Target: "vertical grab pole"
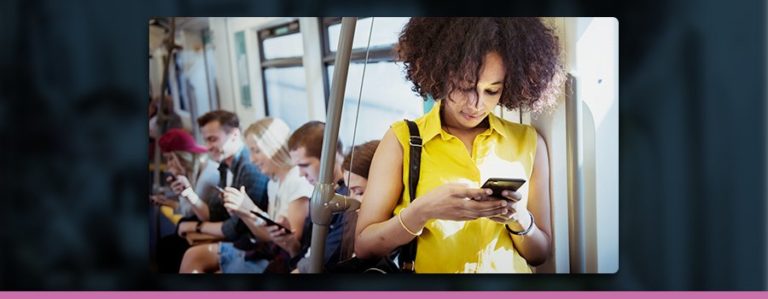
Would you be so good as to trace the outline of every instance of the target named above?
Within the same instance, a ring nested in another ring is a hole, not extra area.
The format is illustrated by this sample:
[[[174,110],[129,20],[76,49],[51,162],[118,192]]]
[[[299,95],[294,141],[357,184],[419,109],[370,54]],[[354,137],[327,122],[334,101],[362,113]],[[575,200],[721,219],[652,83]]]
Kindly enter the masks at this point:
[[[161,93],[157,103],[156,126],[159,131],[154,141],[154,159],[152,193],[158,192],[161,183],[160,178],[160,166],[162,162],[159,141],[160,137],[167,131],[166,125],[160,126],[160,124],[165,124],[165,118],[167,117],[164,112],[164,103],[165,91],[168,81],[170,62],[173,55],[175,43],[175,17],[170,18],[170,32],[168,37],[164,41],[167,51],[167,55],[164,60],[164,65],[161,84]],[[160,239],[160,231],[161,213],[159,207],[153,207],[155,224],[155,244],[158,244]],[[157,265],[156,256],[156,248],[152,248],[151,257],[153,264]]]
[[[582,112],[582,103],[577,95],[577,81],[576,77],[569,73],[566,85],[566,117],[568,184],[569,237],[570,241],[569,247],[570,257],[570,273],[586,273],[586,258],[584,196],[583,159]]]
[[[162,163],[159,145],[159,137],[168,131],[166,125],[160,126],[160,124],[165,124],[166,118],[170,116],[164,114],[165,91],[169,81],[169,70],[172,58],[173,58],[175,47],[175,32],[176,28],[175,23],[175,17],[170,17],[170,30],[169,35],[164,42],[167,50],[167,55],[164,60],[164,65],[161,84],[161,92],[158,104],[158,109],[156,119],[159,136],[158,135],[155,141],[154,153],[153,191],[160,187],[160,164]]]
[[[327,236],[333,207],[329,204],[335,195],[333,172],[335,161],[339,127],[349,64],[357,18],[342,17],[340,37],[336,57],[336,66],[333,74],[322,149],[321,155],[320,180],[313,192],[310,205],[310,212],[313,225],[310,254],[310,273],[320,273],[322,269],[325,247],[325,240]]]

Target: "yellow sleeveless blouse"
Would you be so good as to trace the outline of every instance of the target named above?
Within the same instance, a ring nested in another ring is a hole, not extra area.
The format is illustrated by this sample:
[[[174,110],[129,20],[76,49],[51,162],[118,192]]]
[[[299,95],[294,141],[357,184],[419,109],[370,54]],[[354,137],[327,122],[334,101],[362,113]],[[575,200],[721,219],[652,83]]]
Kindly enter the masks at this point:
[[[415,120],[423,141],[419,182],[416,192],[417,198],[446,183],[463,182],[479,188],[489,178],[493,177],[530,179],[537,146],[537,133],[533,127],[504,120],[491,113],[489,117],[490,128],[477,136],[473,143],[471,156],[461,140],[441,129],[440,106],[438,101],[429,113]],[[485,218],[468,221],[429,220],[419,238],[415,266],[415,271],[419,273],[531,273],[531,268],[514,248],[511,237],[503,225]],[[409,131],[405,121],[399,121],[391,126],[403,149],[403,195],[394,211],[395,216],[410,203],[408,187],[409,143]],[[528,182],[518,190],[523,194],[523,201],[527,205],[528,195]]]

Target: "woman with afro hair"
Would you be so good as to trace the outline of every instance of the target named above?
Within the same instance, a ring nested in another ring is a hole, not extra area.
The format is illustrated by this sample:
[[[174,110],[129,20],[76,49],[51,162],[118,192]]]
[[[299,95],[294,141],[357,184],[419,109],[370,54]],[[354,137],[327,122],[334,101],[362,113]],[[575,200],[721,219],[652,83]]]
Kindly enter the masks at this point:
[[[532,273],[532,267],[544,263],[552,250],[551,238],[548,153],[544,140],[532,126],[510,122],[493,115],[492,110],[497,106],[535,113],[553,105],[558,88],[564,79],[558,42],[552,31],[537,18],[412,18],[401,32],[397,48],[399,60],[404,63],[407,77],[413,84],[413,91],[425,98],[432,97],[437,101],[430,112],[414,121],[422,138],[420,176],[414,199],[409,196],[409,128],[404,121],[395,122],[383,137],[373,159],[357,225],[355,251],[360,259],[386,256],[402,245],[417,240],[414,270],[419,273]],[[481,185],[489,178],[523,179],[527,182],[517,190],[505,190],[498,197]]]

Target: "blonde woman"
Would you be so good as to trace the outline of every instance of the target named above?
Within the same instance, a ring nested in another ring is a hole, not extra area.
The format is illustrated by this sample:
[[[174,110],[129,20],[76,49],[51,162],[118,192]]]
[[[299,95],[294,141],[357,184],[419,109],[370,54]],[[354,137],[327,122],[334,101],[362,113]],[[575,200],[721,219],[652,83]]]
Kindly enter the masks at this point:
[[[237,189],[231,187],[225,188],[224,199],[225,207],[230,211],[237,214],[259,241],[270,243],[274,241],[269,235],[265,221],[252,214],[256,212],[266,216],[291,229],[291,234],[300,237],[303,232],[305,218],[309,211],[309,199],[313,190],[313,186],[300,176],[298,167],[294,166],[287,149],[287,142],[291,133],[287,125],[281,119],[268,117],[256,122],[247,128],[244,134],[246,144],[250,152],[251,162],[257,166],[261,172],[271,178],[267,188],[269,202],[268,209],[264,211],[255,206],[248,197],[243,188]],[[257,257],[246,257],[247,252],[240,252],[237,259],[231,260],[232,268],[238,272],[263,272],[269,262],[269,258],[265,258],[261,255]],[[227,268],[222,268],[223,272],[228,272]]]

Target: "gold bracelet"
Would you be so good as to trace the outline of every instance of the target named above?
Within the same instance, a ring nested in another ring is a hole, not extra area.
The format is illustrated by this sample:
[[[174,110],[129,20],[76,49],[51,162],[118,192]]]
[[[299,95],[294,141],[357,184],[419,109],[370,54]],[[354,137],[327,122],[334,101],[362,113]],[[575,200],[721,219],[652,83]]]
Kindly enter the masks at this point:
[[[397,219],[398,217],[399,222],[404,229],[405,230],[410,234],[417,237],[421,235],[423,231],[423,228],[416,233],[412,232],[404,223],[402,219],[402,214],[404,210],[401,210],[400,214],[399,212]]]

